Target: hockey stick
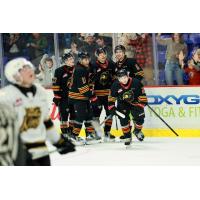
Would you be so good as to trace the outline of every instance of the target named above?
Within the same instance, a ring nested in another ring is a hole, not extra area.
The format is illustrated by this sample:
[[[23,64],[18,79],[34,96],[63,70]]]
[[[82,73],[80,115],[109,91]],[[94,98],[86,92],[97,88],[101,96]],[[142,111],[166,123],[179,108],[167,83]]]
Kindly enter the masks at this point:
[[[125,115],[117,110],[115,111],[118,116],[124,119],[125,117]]]
[[[179,136],[175,130],[166,122],[165,123],[164,119],[161,118],[155,111],[152,107],[147,104],[148,108],[162,121],[176,136]]]
[[[58,153],[64,150],[66,148],[58,148],[54,149],[54,150],[39,154],[35,154],[35,156],[33,153],[32,158],[32,160],[34,160],[42,158],[47,156],[53,153],[58,152]]]
[[[118,132],[118,124],[117,119],[117,115],[115,115],[115,117],[116,129]]]
[[[112,118],[112,115],[109,115],[105,120],[100,123],[100,126],[102,126],[107,120]]]
[[[99,122],[95,120],[91,120],[91,123],[93,127],[94,128],[96,133],[98,137],[102,138],[103,134],[103,131],[101,130],[101,126]]]

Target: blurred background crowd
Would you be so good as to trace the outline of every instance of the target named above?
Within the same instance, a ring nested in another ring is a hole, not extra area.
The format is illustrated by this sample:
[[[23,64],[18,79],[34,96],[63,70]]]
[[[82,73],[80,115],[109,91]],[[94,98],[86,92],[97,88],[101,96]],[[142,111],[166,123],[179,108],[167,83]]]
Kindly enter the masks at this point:
[[[100,47],[106,48],[108,58],[115,61],[115,57],[113,50],[116,45],[121,44],[125,46],[127,57],[136,59],[139,65],[143,68],[145,76],[144,81],[144,85],[152,86],[171,85],[200,85],[200,33],[164,33],[160,34],[150,33],[58,33],[4,33],[0,35],[0,79],[1,77],[0,87],[4,86],[6,83],[3,73],[5,64],[10,60],[17,57],[24,57],[32,61],[36,68],[37,79],[44,87],[49,88],[51,87],[53,74],[56,68],[62,66],[62,58],[63,54],[70,52],[74,55],[76,62],[77,60],[78,51],[86,51],[90,54],[92,63],[95,59],[95,50]]]

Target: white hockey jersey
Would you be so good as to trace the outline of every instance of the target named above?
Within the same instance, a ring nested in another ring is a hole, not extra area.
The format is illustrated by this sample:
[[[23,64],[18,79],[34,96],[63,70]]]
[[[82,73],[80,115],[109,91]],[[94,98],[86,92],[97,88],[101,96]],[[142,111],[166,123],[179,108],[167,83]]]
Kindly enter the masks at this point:
[[[54,127],[49,130],[46,129],[44,122],[49,120],[49,107],[48,102],[46,96],[46,92],[44,88],[37,84],[35,84],[36,88],[36,92],[34,97],[32,93],[28,93],[27,96],[21,92],[18,88],[13,85],[6,86],[6,87],[0,90],[0,102],[7,104],[13,107],[17,114],[17,127],[23,143],[27,145],[45,143],[48,139],[52,144],[56,143],[60,139],[60,135],[56,131]],[[30,148],[29,151],[31,153],[43,152],[48,150],[45,145],[43,147],[35,148]]]

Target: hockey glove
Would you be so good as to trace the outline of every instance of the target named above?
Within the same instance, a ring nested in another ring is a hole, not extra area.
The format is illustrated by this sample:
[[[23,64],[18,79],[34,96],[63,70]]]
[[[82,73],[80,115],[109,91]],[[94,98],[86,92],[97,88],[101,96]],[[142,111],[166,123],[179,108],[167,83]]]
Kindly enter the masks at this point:
[[[53,103],[54,102],[56,106],[58,106],[60,102],[60,99],[54,97],[53,99]]]
[[[99,101],[97,97],[98,96],[93,96],[90,98],[90,102],[93,107],[97,107],[101,104],[99,104]]]
[[[65,154],[70,152],[74,152],[75,150],[75,146],[69,139],[65,138],[61,138],[56,145],[55,143],[54,146],[55,146],[59,149],[59,153],[61,154]]]
[[[116,115],[116,110],[117,110],[115,106],[113,106],[109,111],[111,116],[112,114],[112,116],[115,115]]]

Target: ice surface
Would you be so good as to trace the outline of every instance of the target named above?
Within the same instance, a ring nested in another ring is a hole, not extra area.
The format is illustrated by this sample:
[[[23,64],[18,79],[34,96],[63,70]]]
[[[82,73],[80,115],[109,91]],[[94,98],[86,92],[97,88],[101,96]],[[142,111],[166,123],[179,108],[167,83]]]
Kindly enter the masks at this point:
[[[104,143],[92,145],[82,146],[76,147],[77,151],[74,153],[70,153],[65,155],[61,155],[57,153],[51,154],[51,161],[52,165],[107,165],[105,166],[112,165],[170,165],[200,165],[200,138],[166,138],[160,137],[156,138],[150,137],[145,139],[145,141],[141,142],[138,141],[134,138],[131,148],[126,149],[123,143]]]

